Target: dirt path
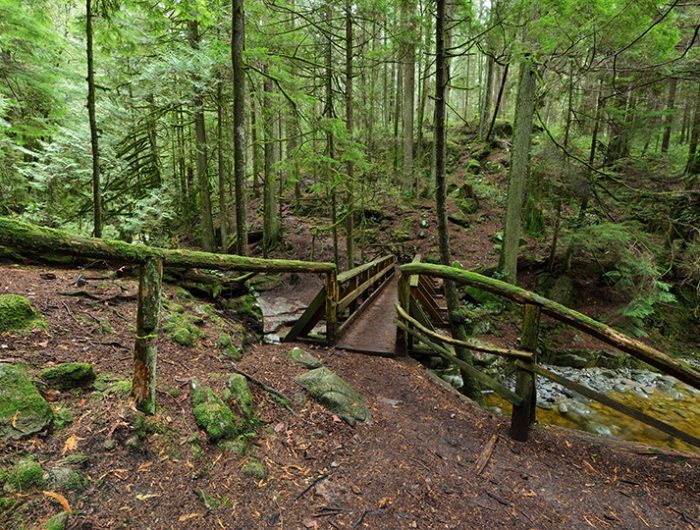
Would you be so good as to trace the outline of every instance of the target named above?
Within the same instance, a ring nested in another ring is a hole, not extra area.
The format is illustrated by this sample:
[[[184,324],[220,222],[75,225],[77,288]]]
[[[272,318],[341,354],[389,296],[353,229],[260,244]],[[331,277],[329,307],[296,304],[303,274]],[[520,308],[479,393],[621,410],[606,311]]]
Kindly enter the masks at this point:
[[[349,351],[383,355],[394,355],[396,343],[396,326],[394,322],[396,313],[395,306],[397,299],[397,279],[395,275],[382,289],[382,290],[365,310],[354,321],[338,343],[337,348]]]
[[[306,397],[294,378],[305,371],[289,362],[285,353],[292,345],[251,346],[237,367],[294,398],[294,414],[279,406],[263,390],[253,387],[258,423],[253,446],[245,457],[207,443],[194,422],[187,383],[192,376],[221,392],[232,363],[215,354],[215,337],[202,339],[194,348],[181,347],[161,334],[158,367],[158,409],[153,428],[136,449],[130,445],[134,413],[127,395],[102,396],[88,391],[66,392],[52,397],[55,404],[71,409],[75,419],[63,430],[24,441],[0,444],[0,466],[6,466],[23,455],[34,454],[46,470],[64,457],[69,439],[77,443],[73,450],[86,455],[87,490],[65,493],[74,511],[70,529],[148,528],[153,529],[258,529],[262,528],[383,529],[559,529],[564,528],[691,529],[700,527],[700,459],[627,443],[615,443],[554,428],[537,428],[528,443],[515,443],[507,436],[508,420],[483,410],[433,379],[413,361],[361,355],[325,348],[312,352],[366,396],[374,422],[352,428]],[[49,319],[49,331],[22,337],[1,336],[2,357],[25,360],[40,368],[51,362],[91,361],[99,371],[130,379],[135,303],[126,298],[111,306],[80,297],[57,295],[76,289],[76,279],[93,273],[0,267],[0,291],[27,294]],[[38,527],[60,508],[38,492],[18,497],[21,505],[10,513],[0,513],[0,528],[16,528],[19,516],[27,527]],[[246,477],[241,470],[253,457],[266,465],[266,479]],[[494,435],[496,445],[481,474],[477,474],[476,462]],[[91,281],[81,288],[105,297],[114,284]],[[103,336],[97,324],[86,314],[109,319],[115,331]],[[122,286],[126,295],[135,291],[135,281],[121,280]],[[202,493],[218,502],[204,503]],[[110,438],[117,443],[111,449],[105,444]]]

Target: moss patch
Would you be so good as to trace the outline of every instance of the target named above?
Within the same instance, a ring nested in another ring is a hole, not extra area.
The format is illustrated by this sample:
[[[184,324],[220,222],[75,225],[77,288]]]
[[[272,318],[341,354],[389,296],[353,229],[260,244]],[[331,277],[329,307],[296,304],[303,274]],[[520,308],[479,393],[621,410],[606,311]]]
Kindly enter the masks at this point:
[[[0,363],[0,437],[17,439],[34,434],[43,430],[50,424],[53,418],[53,413],[49,405],[37,390],[28,374],[18,365],[4,364]]]
[[[321,404],[329,410],[342,418],[349,424],[354,426],[357,420],[364,421],[371,421],[371,416],[363,397],[353,388],[335,373],[325,367],[321,367],[310,371],[297,377],[296,381],[300,384]]]
[[[264,464],[253,458],[251,458],[247,464],[243,468],[243,474],[248,477],[254,478],[258,480],[264,480],[267,476],[267,471]]]
[[[295,347],[288,352],[288,358],[295,364],[302,367],[307,368],[318,368],[322,366],[322,363],[315,357],[309,353],[299,347]]]
[[[44,488],[45,484],[43,476],[43,470],[40,464],[31,458],[27,458],[19,461],[10,469],[4,487],[5,492],[11,493],[20,492],[25,492],[34,489]]]
[[[224,396],[227,401],[231,402],[234,408],[238,409],[242,414],[248,418],[252,417],[253,413],[253,396],[250,390],[246,379],[243,375],[236,373],[229,378]]]
[[[46,522],[44,526],[44,530],[65,530],[68,520],[69,514],[65,512],[60,512],[62,513],[57,514],[52,517]]]
[[[221,332],[218,338],[217,342],[217,346],[221,353],[225,356],[231,359],[238,361],[240,360],[242,356],[240,350],[234,343],[231,336],[227,333]]]
[[[91,364],[78,362],[69,362],[46,369],[42,371],[41,376],[49,386],[62,390],[68,390],[74,388],[88,386],[95,380],[95,373]]]
[[[172,312],[164,325],[164,330],[171,340],[183,346],[190,347],[194,346],[197,342],[204,334],[192,321],[192,319],[184,312]],[[201,321],[202,318],[197,319]]]
[[[19,333],[27,332],[37,328],[46,328],[46,323],[41,314],[34,308],[26,297],[14,294],[4,294],[0,296],[0,333],[6,332]]]
[[[216,441],[233,437],[235,434],[235,417],[232,411],[214,391],[206,387],[201,386],[195,379],[191,382],[192,392],[193,413],[196,421],[199,426],[206,431],[208,436],[211,441]]]

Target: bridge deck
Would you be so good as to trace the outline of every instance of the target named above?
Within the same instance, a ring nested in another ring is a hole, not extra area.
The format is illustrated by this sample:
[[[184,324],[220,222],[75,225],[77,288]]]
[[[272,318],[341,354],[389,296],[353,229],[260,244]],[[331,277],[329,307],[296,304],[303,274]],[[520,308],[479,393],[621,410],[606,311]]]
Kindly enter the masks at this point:
[[[349,351],[380,355],[395,355],[396,333],[396,326],[394,322],[396,315],[395,304],[397,300],[397,280],[395,275],[382,289],[382,290],[367,308],[360,314],[343,335],[336,347]]]

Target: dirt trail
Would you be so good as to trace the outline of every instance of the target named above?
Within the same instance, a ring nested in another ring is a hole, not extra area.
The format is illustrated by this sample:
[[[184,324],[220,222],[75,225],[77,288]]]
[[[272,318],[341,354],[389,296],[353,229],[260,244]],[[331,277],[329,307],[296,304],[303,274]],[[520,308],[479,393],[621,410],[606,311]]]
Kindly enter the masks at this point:
[[[35,454],[45,469],[61,460],[71,439],[78,445],[73,450],[87,455],[88,489],[65,494],[76,514],[71,518],[71,529],[148,528],[154,529],[363,528],[371,529],[496,528],[521,529],[600,528],[699,528],[700,459],[633,444],[608,442],[555,428],[536,428],[529,443],[515,443],[507,436],[508,420],[481,409],[432,378],[414,362],[321,349],[313,353],[366,396],[374,421],[352,428],[312,401],[307,401],[294,378],[304,371],[287,361],[286,352],[292,345],[252,346],[237,366],[295,399],[295,415],[278,405],[261,389],[253,387],[259,424],[252,450],[244,457],[208,444],[194,423],[187,382],[192,376],[220,391],[232,363],[216,355],[212,339],[203,338],[195,348],[185,348],[160,335],[157,427],[136,450],[128,446],[133,411],[127,396],[100,397],[88,392],[66,392],[51,399],[75,412],[72,424],[48,436],[0,445],[0,463],[5,466],[25,454]],[[0,267],[0,291],[27,295],[48,318],[50,330],[23,337],[0,336],[3,358],[22,359],[40,368],[50,362],[91,361],[99,372],[110,372],[127,379],[131,374],[135,302],[126,297],[111,305],[57,293],[75,290],[76,279],[100,273]],[[0,528],[17,528],[17,516],[34,528],[59,509],[39,492],[21,497],[21,507],[0,516]],[[245,477],[241,469],[253,456],[266,465],[268,476],[264,480]],[[80,288],[100,293],[123,292],[110,281],[92,281]],[[476,461],[494,435],[498,442],[479,476]],[[109,319],[115,332],[102,336],[88,315]],[[135,281],[121,280],[127,294],[135,291]],[[219,501],[206,507],[201,492]],[[193,439],[202,445],[202,454],[194,452]],[[117,446],[108,450],[104,442],[111,437]]]

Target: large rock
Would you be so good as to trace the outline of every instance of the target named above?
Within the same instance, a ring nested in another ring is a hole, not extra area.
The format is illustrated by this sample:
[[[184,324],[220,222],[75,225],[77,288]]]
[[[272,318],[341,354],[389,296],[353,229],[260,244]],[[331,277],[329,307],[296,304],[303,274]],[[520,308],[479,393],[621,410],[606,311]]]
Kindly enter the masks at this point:
[[[196,421],[199,426],[206,431],[210,440],[215,442],[220,440],[233,437],[235,433],[235,417],[232,411],[214,391],[206,387],[201,386],[195,379],[191,383],[192,393],[193,413]]]
[[[88,363],[76,362],[70,362],[57,365],[46,369],[42,371],[41,376],[49,386],[61,390],[68,390],[73,388],[84,387],[93,383],[95,379],[95,374],[92,365]]]
[[[295,347],[288,352],[288,358],[295,364],[304,368],[318,368],[322,366],[321,361],[309,353],[299,347]]]
[[[332,412],[336,414],[353,427],[357,421],[371,421],[371,416],[364,399],[356,390],[336,374],[327,368],[321,367],[310,371],[297,377],[296,381],[300,384],[321,404]]]
[[[33,329],[47,326],[42,316],[31,304],[27,298],[14,294],[2,294],[0,297],[0,333],[6,332],[19,333],[31,331]]]
[[[32,458],[26,458],[17,462],[8,472],[4,487],[5,493],[20,493],[35,489],[41,489],[45,487],[44,473],[41,465]]]
[[[0,437],[5,438],[17,439],[37,433],[45,429],[51,422],[53,418],[53,413],[49,405],[34,385],[30,377],[23,368],[17,365],[5,364],[0,363]]]

